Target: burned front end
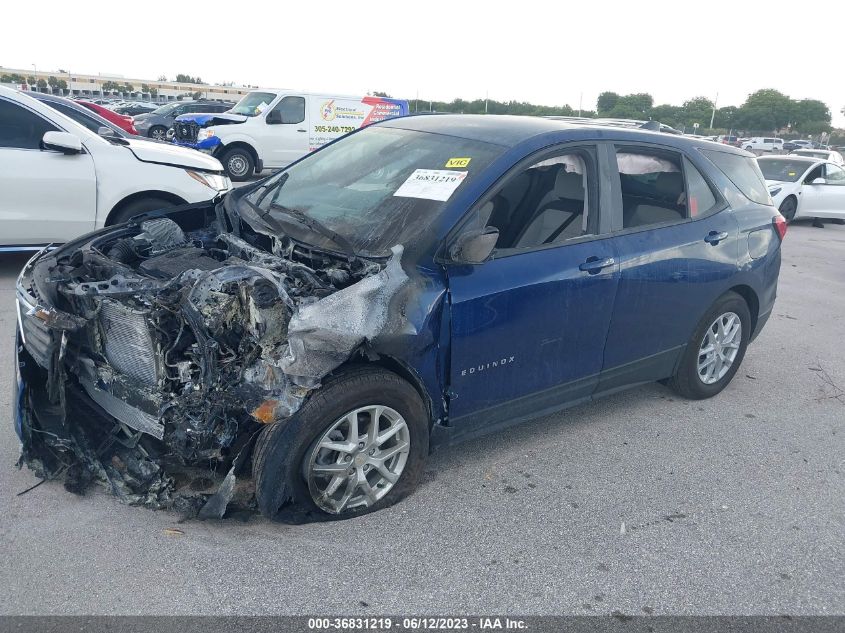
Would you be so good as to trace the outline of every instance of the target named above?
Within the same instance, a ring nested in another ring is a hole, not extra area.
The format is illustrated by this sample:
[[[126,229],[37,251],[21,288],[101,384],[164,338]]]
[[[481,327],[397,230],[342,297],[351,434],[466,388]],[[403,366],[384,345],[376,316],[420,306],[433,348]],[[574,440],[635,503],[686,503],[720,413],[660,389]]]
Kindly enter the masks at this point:
[[[27,264],[16,286],[18,319],[16,425],[22,444],[21,460],[43,478],[64,478],[67,488],[81,492],[91,482],[100,481],[126,502],[157,507],[182,507],[212,516],[222,516],[249,453],[251,441],[264,424],[288,419],[325,375],[351,355],[384,322],[387,299],[405,279],[396,252],[391,260],[380,262],[313,251],[291,241],[230,228],[219,209],[207,206],[104,230],[52,252],[43,252]]]

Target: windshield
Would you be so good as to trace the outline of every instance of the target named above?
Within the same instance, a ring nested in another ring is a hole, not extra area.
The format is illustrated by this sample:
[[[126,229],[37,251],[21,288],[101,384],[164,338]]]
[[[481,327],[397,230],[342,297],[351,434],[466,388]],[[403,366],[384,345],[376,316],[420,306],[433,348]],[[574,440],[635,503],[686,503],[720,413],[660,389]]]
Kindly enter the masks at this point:
[[[758,164],[766,180],[772,180],[788,182],[796,182],[803,174],[807,170],[811,163],[804,161],[793,160],[782,158],[759,158]]]
[[[799,150],[798,150],[793,153],[800,156],[814,157],[824,159],[828,158],[830,153],[827,151],[800,150]]]
[[[406,243],[430,225],[456,190],[471,180],[505,150],[501,146],[444,135],[385,127],[369,127],[327,146],[277,175],[246,197],[248,203],[267,213],[297,240],[332,250],[345,250],[343,244],[349,245],[356,255],[387,256],[392,246]]]
[[[154,110],[153,113],[161,115],[166,115],[170,113],[182,104],[177,102],[178,103],[170,103],[159,107]]]
[[[238,114],[252,117],[258,115],[266,109],[272,101],[276,98],[276,94],[267,92],[250,92],[233,107],[229,112],[234,114]]]

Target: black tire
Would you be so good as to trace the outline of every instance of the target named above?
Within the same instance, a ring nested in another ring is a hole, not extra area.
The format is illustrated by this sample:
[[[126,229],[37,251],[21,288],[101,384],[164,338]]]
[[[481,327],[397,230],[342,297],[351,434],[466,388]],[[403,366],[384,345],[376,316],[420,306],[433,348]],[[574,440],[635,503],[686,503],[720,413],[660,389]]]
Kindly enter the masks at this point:
[[[120,224],[127,221],[133,216],[165,208],[176,206],[174,202],[162,198],[151,197],[134,200],[117,211],[112,213],[107,223],[109,225],[113,225]]]
[[[751,332],[751,315],[746,301],[739,295],[733,292],[727,292],[715,302],[700,321],[689,341],[675,375],[667,383],[675,392],[686,398],[695,400],[713,397],[725,388],[739,369],[745,354]],[[729,369],[722,378],[711,384],[705,384],[698,372],[699,352],[706,332],[719,316],[728,312],[732,312],[739,316],[741,324],[741,337],[739,349]]]
[[[250,152],[245,149],[237,147],[224,152],[220,159],[225,171],[232,181],[238,182],[242,182],[247,180],[254,174],[255,166],[254,160]]]
[[[429,416],[417,391],[407,382],[395,374],[379,367],[357,366],[325,379],[322,386],[314,392],[290,420],[268,425],[257,438],[253,456],[253,472],[258,508],[268,518],[296,517],[296,521],[345,519],[375,511],[392,505],[408,495],[418,484],[429,450]],[[402,415],[410,433],[410,446],[407,461],[398,480],[383,497],[370,506],[347,509],[337,514],[332,514],[320,508],[313,500],[306,479],[305,464],[318,440],[335,422],[352,410],[372,404],[386,405]]]
[[[793,196],[789,196],[780,204],[779,211],[786,221],[787,223],[791,223],[794,219],[797,208],[796,200]]]
[[[156,140],[167,141],[167,128],[161,125],[157,125],[151,127],[148,131],[148,137]]]
[[[750,145],[749,145],[745,147],[745,150],[749,152],[753,152],[753,147]]]

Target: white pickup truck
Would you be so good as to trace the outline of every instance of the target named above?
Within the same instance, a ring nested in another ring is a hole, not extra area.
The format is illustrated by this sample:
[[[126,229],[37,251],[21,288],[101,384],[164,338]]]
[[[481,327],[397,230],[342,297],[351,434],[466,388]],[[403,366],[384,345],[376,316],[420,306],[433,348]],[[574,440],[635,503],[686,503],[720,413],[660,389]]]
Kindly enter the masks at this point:
[[[250,92],[230,110],[224,113],[193,113],[177,117],[174,126],[173,143],[205,151],[220,159],[229,177],[235,181],[242,181],[263,170],[282,168],[323,145],[347,133],[374,122],[408,114],[408,101],[375,96],[355,97],[282,90],[263,89]]]

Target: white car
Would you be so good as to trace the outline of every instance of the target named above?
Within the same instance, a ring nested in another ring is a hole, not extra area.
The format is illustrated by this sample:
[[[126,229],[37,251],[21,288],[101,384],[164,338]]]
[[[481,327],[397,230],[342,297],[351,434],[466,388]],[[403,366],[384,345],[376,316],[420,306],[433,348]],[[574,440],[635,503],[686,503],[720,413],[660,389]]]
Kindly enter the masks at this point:
[[[102,226],[120,223],[137,214],[169,206],[207,201],[231,189],[231,183],[218,160],[203,153],[158,142],[100,136],[54,109],[18,91],[0,86],[0,242],[0,250],[30,250],[39,245],[64,242]]]
[[[741,147],[747,151],[776,152],[774,151],[783,152],[784,139],[767,137],[754,137],[742,141]]]
[[[831,150],[813,149],[800,149],[790,152],[790,155],[803,156],[831,162],[841,165],[845,164],[845,160],[840,152]]]
[[[804,218],[813,219],[834,219],[845,220],[845,167],[830,162],[802,156],[787,155],[758,157],[757,161],[766,181],[771,196],[776,206],[787,221]]]

